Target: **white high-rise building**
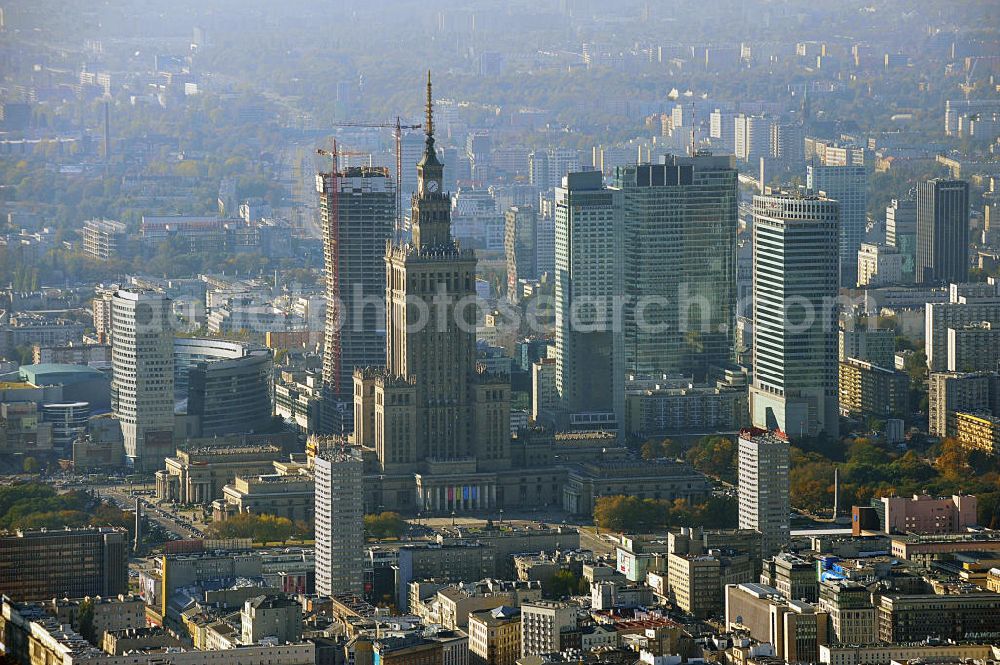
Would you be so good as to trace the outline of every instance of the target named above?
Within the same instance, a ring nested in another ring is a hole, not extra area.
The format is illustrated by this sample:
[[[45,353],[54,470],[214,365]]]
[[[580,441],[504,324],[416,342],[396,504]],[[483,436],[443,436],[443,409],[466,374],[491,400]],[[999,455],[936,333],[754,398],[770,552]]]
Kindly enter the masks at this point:
[[[621,427],[624,415],[624,353],[621,326],[615,327],[615,302],[624,294],[623,261],[624,231],[622,191],[604,186],[600,171],[569,173],[555,191],[555,304],[556,388],[562,409],[568,413],[593,413],[613,411]]]
[[[126,456],[135,469],[150,471],[161,467],[164,457],[173,454],[174,410],[174,362],[171,300],[164,293],[145,290],[118,289],[113,295],[111,316],[113,381],[111,386],[113,411],[121,425]]]
[[[750,414],[753,425],[769,431],[780,429],[792,438],[817,435],[823,432],[830,436],[838,435],[838,324],[837,320],[838,266],[837,254],[839,205],[836,201],[814,196],[803,197],[783,194],[766,194],[753,197],[753,280],[754,378],[750,393]]]
[[[755,167],[760,157],[766,157],[770,154],[772,118],[764,115],[749,115],[741,113],[734,118],[735,131],[734,138],[734,149],[737,160],[744,162],[748,162]]]
[[[762,534],[762,549],[765,556],[777,551],[788,542],[790,535],[790,512],[789,488],[790,448],[788,441],[761,430],[744,430],[738,441],[738,528],[756,530]]]
[[[862,165],[847,165],[839,166],[812,164],[807,166],[807,186],[810,192],[839,202],[840,214],[839,246],[840,258],[841,284],[851,288],[857,285],[857,261],[858,253],[866,232],[867,214],[867,184],[868,178],[866,167]]]
[[[362,573],[364,553],[364,526],[363,462],[358,448],[344,448],[323,452],[314,459],[315,491],[315,554],[316,592],[324,597],[342,593],[362,594]]]

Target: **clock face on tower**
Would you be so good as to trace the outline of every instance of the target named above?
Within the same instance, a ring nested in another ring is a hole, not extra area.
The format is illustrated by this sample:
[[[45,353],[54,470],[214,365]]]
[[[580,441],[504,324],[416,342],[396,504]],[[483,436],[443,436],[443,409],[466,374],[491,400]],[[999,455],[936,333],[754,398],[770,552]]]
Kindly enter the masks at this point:
[[[429,192],[434,193],[438,191],[439,186],[438,182],[434,180],[430,180],[427,184],[427,188]]]

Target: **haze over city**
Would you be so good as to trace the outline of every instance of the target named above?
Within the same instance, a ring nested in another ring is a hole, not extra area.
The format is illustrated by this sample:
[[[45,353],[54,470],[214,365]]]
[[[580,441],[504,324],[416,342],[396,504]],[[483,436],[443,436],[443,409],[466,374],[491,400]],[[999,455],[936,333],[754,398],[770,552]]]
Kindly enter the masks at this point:
[[[1000,659],[1000,1],[599,0],[149,1],[0,0],[0,665],[665,665],[886,664],[987,665]]]

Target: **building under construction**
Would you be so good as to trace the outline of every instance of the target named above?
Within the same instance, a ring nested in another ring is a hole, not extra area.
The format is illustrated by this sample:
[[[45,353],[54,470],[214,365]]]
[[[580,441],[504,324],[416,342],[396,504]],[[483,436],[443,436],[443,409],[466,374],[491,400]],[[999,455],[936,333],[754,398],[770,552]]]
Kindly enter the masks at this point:
[[[326,433],[350,433],[353,429],[353,368],[385,364],[385,268],[384,259],[386,244],[392,235],[396,210],[395,184],[387,169],[379,167],[350,167],[339,170],[335,148],[332,171],[317,175],[316,183],[319,196],[324,247],[327,307],[323,359],[324,399],[322,426]]]

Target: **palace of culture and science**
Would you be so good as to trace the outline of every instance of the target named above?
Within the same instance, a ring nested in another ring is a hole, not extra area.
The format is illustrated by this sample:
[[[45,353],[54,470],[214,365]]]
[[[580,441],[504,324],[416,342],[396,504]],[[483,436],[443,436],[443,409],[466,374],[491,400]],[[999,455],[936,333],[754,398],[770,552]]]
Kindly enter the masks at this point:
[[[648,481],[650,497],[699,499],[707,491],[703,478],[684,465],[637,463],[612,452],[613,459],[601,459],[608,447],[617,448],[615,441],[604,439],[585,460],[557,463],[557,436],[543,430],[529,430],[512,439],[510,428],[510,382],[507,376],[489,373],[477,360],[475,290],[477,258],[471,249],[462,249],[451,235],[450,195],[443,191],[443,166],[435,151],[430,78],[428,74],[425,148],[418,166],[418,188],[412,199],[412,240],[389,242],[386,252],[386,367],[356,369],[354,373],[354,444],[362,447],[366,460],[366,499],[367,507],[429,513],[492,511],[503,507],[522,508],[554,504],[586,511],[596,495],[628,487],[637,494]]]

